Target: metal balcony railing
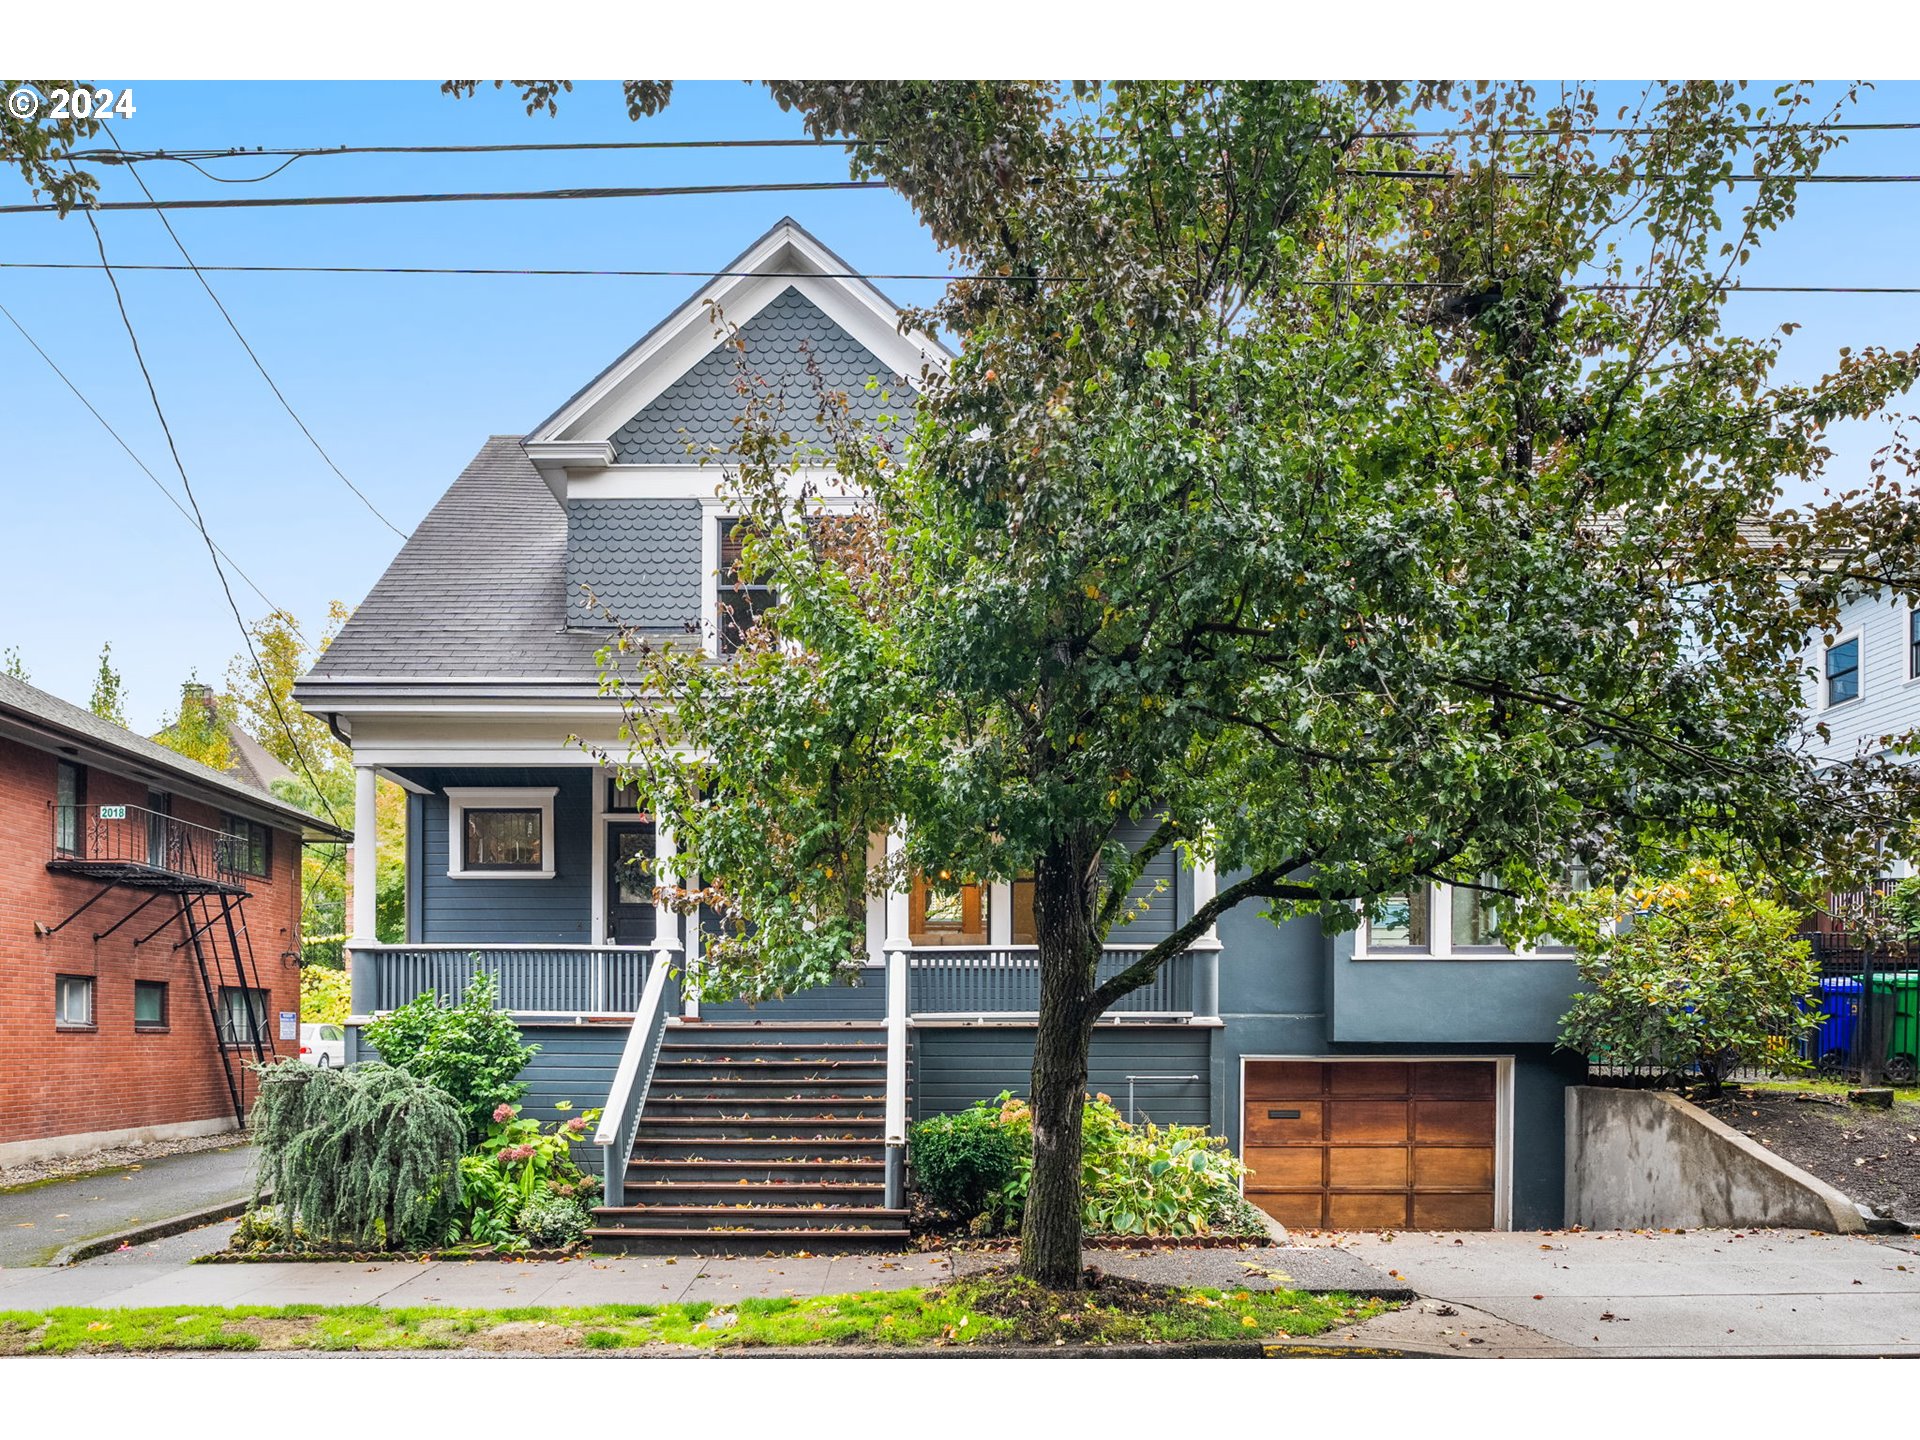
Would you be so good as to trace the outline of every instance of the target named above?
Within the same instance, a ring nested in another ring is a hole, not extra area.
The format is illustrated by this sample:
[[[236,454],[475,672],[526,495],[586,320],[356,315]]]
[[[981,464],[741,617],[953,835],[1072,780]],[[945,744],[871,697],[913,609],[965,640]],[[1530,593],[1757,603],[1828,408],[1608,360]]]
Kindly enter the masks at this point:
[[[191,882],[243,889],[246,876],[237,864],[242,855],[243,839],[148,808],[129,804],[54,805],[50,804],[50,867],[113,879]]]

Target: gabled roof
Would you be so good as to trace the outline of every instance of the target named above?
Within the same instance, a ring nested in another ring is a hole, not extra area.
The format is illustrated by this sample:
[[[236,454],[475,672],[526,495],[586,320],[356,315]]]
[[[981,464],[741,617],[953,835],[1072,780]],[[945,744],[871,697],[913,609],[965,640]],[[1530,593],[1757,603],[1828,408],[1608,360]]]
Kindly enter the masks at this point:
[[[335,839],[351,837],[245,779],[207,766],[14,677],[0,675],[0,731],[28,741],[51,742],[57,749],[91,753],[103,768],[122,768],[210,804],[234,810],[316,838]]]
[[[715,312],[733,326],[744,326],[789,290],[795,291],[871,352],[891,373],[914,385],[928,367],[943,368],[953,355],[937,338],[916,330],[901,330],[901,308],[790,217],[785,217],[524,437],[537,458],[543,446],[609,441],[615,432],[716,346]]]

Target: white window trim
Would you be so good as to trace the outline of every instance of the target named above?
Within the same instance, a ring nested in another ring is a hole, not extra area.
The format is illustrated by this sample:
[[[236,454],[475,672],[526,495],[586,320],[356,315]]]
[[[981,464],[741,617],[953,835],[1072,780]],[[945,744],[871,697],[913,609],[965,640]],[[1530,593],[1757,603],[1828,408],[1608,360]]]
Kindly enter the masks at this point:
[[[1867,693],[1865,682],[1867,657],[1862,627],[1857,626],[1836,635],[1831,643],[1822,649],[1817,673],[1820,708],[1822,712],[1855,704],[1866,699]],[[1847,700],[1835,703],[1829,699],[1831,690],[1828,663],[1832,651],[1850,640],[1857,642],[1855,678],[1856,684],[1855,694]]]
[[[448,787],[444,791],[448,801],[449,831],[448,877],[459,879],[514,880],[554,879],[555,834],[554,811],[557,787]],[[543,867],[537,870],[467,869],[464,864],[464,819],[467,809],[538,809],[541,813]]]
[[[1354,958],[1361,960],[1452,960],[1567,959],[1573,954],[1569,947],[1506,946],[1478,946],[1454,947],[1452,935],[1452,884],[1431,881],[1428,885],[1428,943],[1423,946],[1373,946],[1371,939],[1371,922],[1364,919],[1356,932]]]
[[[1907,657],[1906,666],[1908,673],[1905,683],[1910,685],[1920,683],[1920,668],[1916,668],[1914,640],[1914,631],[1915,617],[1920,615],[1920,602],[1915,602],[1908,607],[1906,614],[1902,617],[1904,622],[1900,636],[1901,648]]]

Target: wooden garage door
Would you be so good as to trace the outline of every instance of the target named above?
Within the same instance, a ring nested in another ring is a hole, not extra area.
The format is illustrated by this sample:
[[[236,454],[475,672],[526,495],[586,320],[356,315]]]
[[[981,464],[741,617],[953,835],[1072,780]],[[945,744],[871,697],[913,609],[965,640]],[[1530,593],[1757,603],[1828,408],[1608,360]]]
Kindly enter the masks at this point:
[[[1247,1062],[1242,1156],[1249,1168],[1245,1191],[1250,1201],[1287,1226],[1327,1228],[1487,1229],[1493,1227],[1496,1166],[1496,1070],[1492,1062]]]

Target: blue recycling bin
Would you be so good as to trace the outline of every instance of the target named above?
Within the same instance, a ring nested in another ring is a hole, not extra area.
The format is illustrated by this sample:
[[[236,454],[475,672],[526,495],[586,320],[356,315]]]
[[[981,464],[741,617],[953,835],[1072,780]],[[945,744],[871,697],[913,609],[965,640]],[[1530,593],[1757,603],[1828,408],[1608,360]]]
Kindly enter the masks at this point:
[[[1854,1058],[1854,1041],[1859,1015],[1863,986],[1859,979],[1844,977],[1823,977],[1820,983],[1819,1005],[1823,1013],[1819,1026],[1804,1039],[1805,1056],[1820,1072],[1837,1072],[1848,1066]]]

